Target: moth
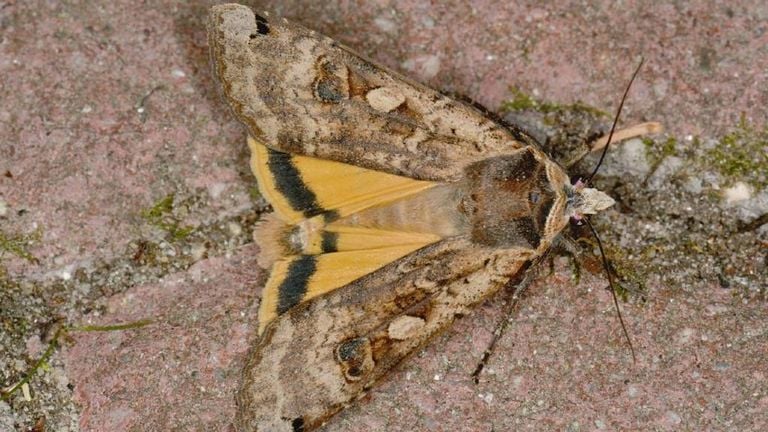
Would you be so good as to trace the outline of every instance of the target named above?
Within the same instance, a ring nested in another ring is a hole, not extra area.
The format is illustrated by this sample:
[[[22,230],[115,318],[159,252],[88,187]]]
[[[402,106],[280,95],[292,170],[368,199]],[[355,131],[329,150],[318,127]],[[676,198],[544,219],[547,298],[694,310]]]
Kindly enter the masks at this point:
[[[358,55],[336,41],[284,20],[270,21],[245,6],[224,3],[209,10],[208,34],[212,64],[226,101],[237,118],[247,127],[252,169],[258,181],[259,189],[275,210],[258,225],[255,236],[260,248],[259,265],[271,271],[263,291],[258,319],[259,338],[248,357],[237,396],[238,412],[236,423],[240,431],[311,431],[363,394],[396,365],[518,274],[526,263],[544,255],[572,218],[592,214],[610,207],[615,202],[604,193],[580,183],[572,185],[565,170],[545,154],[533,138],[521,130],[498,123],[473,107],[409,80]]]

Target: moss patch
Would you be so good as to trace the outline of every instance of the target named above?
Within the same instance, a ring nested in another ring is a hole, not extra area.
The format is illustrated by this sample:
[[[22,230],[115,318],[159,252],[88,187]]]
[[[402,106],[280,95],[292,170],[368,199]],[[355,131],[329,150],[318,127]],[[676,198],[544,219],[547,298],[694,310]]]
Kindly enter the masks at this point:
[[[744,181],[759,189],[768,188],[768,125],[761,128],[756,127],[742,118],[738,126],[731,132],[723,136],[715,147],[706,152],[707,163],[717,169],[730,183],[737,181]]]
[[[180,220],[174,213],[174,206],[175,194],[169,194],[158,201],[151,207],[141,212],[143,218],[149,223],[167,233],[170,240],[175,241],[185,240],[194,230],[194,227],[182,225]]]
[[[5,253],[10,253],[28,261],[34,263],[38,262],[37,258],[32,255],[28,250],[28,246],[42,238],[42,231],[38,230],[33,233],[24,235],[8,234],[0,230],[0,258]]]
[[[142,216],[146,219],[150,221],[155,221],[162,218],[165,215],[169,213],[173,210],[174,194],[169,194],[155,203],[152,207],[142,212]]]
[[[646,149],[646,158],[654,170],[666,157],[678,155],[678,140],[674,137],[668,137],[663,142],[659,142],[651,138],[645,137],[642,141]]]
[[[511,87],[512,98],[502,103],[500,109],[501,113],[515,111],[532,110],[546,114],[555,113],[566,111],[575,111],[588,113],[599,117],[608,115],[609,114],[599,109],[580,102],[576,102],[571,104],[560,104],[537,99],[523,92],[519,89],[515,87]]]

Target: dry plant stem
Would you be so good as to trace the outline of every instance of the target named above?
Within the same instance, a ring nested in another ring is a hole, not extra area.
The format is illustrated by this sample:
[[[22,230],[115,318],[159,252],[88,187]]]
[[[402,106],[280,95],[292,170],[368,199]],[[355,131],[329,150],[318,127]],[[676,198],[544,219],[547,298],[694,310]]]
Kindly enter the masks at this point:
[[[618,142],[633,138],[662,132],[664,128],[662,124],[658,122],[645,122],[614,132],[612,142]],[[590,150],[593,152],[601,150],[607,145],[609,136],[605,135],[597,139]]]

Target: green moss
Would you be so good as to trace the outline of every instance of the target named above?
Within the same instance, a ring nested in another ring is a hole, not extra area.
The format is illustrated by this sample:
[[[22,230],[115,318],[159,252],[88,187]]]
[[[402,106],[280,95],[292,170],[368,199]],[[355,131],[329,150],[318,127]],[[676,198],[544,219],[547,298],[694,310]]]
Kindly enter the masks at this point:
[[[0,231],[0,258],[3,253],[9,253],[36,264],[39,260],[29,252],[27,248],[29,244],[38,241],[42,238],[42,231],[38,230],[33,233],[25,235],[13,235]]]
[[[697,148],[700,147],[701,143],[701,140],[699,136],[694,136],[692,141],[691,145],[693,148]]]
[[[158,201],[151,207],[141,212],[143,218],[152,225],[166,232],[171,241],[182,241],[194,232],[194,227],[181,225],[180,221],[173,215],[174,203],[175,198],[174,194],[169,194]]]
[[[513,87],[509,89],[512,94],[512,98],[502,103],[500,110],[504,112],[531,110],[546,114],[555,113],[566,111],[576,111],[589,113],[596,116],[609,116],[606,112],[585,104],[581,102],[577,102],[572,104],[561,104],[538,100],[523,92],[517,88]]]
[[[654,170],[666,157],[678,155],[677,145],[679,143],[675,137],[668,137],[667,139],[660,143],[650,138],[644,137],[642,141],[646,149],[646,158]]]
[[[676,154],[677,140],[673,137],[668,137],[662,145],[661,149],[661,153],[663,157],[672,156]]]
[[[646,153],[649,153],[656,146],[655,141],[651,138],[647,137],[643,137],[641,140],[644,145],[646,149]]]
[[[152,207],[142,212],[142,216],[150,222],[161,218],[165,215],[172,212],[173,208],[174,198],[174,194],[169,194],[155,203]]]
[[[732,131],[721,138],[716,146],[708,151],[706,155],[708,164],[714,167],[731,183],[738,181],[745,181],[760,189],[768,187],[768,124],[761,129],[749,124],[743,117],[738,126]]]
[[[513,87],[509,89],[512,94],[512,99],[503,102],[501,108],[502,111],[519,111],[529,109],[535,109],[538,105],[536,101],[531,97],[518,89]]]
[[[169,240],[174,241],[181,241],[187,238],[194,231],[194,227],[190,226],[184,226],[180,225],[177,221],[159,221],[152,224],[167,233]]]
[[[613,272],[616,276],[614,279],[616,296],[624,302],[628,301],[630,295],[635,298],[645,302],[645,295],[647,288],[645,283],[646,279],[638,270],[638,263],[633,259],[628,256],[628,251],[622,248],[611,245],[609,245],[606,251]],[[649,258],[641,252],[642,261],[647,262]]]
[[[630,296],[644,301],[646,289],[645,278],[640,275],[632,263],[626,260],[627,257],[611,256],[611,266],[616,277],[614,279],[614,287],[617,298],[623,302],[627,302]]]

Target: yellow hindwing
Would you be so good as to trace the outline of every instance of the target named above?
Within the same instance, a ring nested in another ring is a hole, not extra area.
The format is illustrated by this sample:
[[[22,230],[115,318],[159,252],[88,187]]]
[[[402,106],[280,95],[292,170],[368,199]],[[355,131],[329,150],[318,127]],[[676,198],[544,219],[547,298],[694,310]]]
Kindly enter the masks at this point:
[[[259,317],[259,333],[276,317],[298,304],[348,284],[392,262],[440,239],[437,233],[403,231],[395,227],[382,227],[358,226],[347,217],[367,209],[387,205],[431,188],[438,183],[411,179],[342,163],[273,151],[250,137],[248,143],[252,152],[251,167],[258,180],[260,192],[269,201],[283,225],[278,229],[270,224],[267,230],[256,231],[263,254],[274,256],[270,276],[262,295]]]
[[[303,219],[327,212],[333,211],[337,217],[343,217],[380,204],[394,201],[398,199],[433,187],[437,183],[426,181],[421,181],[371,170],[338,162],[278,152],[270,149],[250,137],[248,141],[252,153],[251,160],[251,167],[258,181],[261,194],[270,202],[282,220],[289,224],[295,224]]]

